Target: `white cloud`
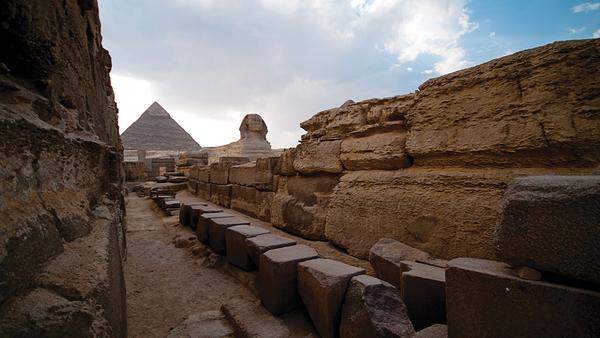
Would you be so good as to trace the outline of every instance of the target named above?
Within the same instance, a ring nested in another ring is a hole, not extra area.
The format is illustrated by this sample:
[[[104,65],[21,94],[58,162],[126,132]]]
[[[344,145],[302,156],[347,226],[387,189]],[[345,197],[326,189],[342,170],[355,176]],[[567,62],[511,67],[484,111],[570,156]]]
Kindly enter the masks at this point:
[[[408,67],[405,69],[409,72],[412,72],[413,70],[413,68],[412,67]]]
[[[321,110],[340,105],[348,99],[357,100],[401,94],[412,91],[421,83],[425,75],[448,73],[470,65],[467,53],[460,41],[465,35],[477,29],[479,25],[471,21],[467,7],[469,0],[280,0],[175,0],[146,0],[143,12],[138,11],[139,4],[134,1],[104,0],[100,2],[105,46],[113,57],[115,91],[121,112],[120,119],[121,127],[127,127],[154,100],[160,102],[204,147],[237,140],[240,119],[229,112],[257,113],[262,115],[269,127],[268,137],[274,147],[293,146],[302,134],[298,124]],[[119,84],[121,74],[126,74],[130,81],[141,81],[142,86]],[[409,69],[428,69],[423,73]],[[213,132],[227,126],[230,130]]]
[[[600,9],[600,2],[593,3],[587,2],[572,7],[572,11],[575,13],[579,13],[582,12],[586,13],[592,11],[594,11]]]
[[[600,38],[600,29],[599,29],[593,33],[593,38]]]
[[[491,32],[489,35],[490,38],[494,38],[496,36],[496,32]]]
[[[587,28],[583,27],[579,27],[581,28],[568,28],[569,35],[570,34],[577,34],[582,32]]]

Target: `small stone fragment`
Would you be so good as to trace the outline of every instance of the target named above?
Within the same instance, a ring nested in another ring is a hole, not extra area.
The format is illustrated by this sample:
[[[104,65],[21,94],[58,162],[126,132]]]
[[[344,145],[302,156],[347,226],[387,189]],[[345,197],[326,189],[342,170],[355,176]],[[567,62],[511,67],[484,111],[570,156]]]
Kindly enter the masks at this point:
[[[513,269],[515,273],[518,277],[522,279],[529,280],[537,281],[541,280],[541,273],[538,271],[534,269],[525,266],[521,266]]]

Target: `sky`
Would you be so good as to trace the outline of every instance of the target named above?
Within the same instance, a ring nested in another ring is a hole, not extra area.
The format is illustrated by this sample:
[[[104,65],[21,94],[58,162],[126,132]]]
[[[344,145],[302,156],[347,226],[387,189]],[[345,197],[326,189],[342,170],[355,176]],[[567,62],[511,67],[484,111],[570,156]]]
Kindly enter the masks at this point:
[[[113,62],[111,78],[119,111],[119,125],[122,132],[141,115],[146,108],[155,101],[159,102],[182,127],[203,147],[223,145],[239,139],[239,126],[245,113],[261,114],[269,129],[267,137],[274,148],[294,147],[304,132],[298,125],[320,111],[339,106],[349,99],[356,101],[377,97],[386,97],[414,92],[423,81],[522,50],[561,40],[600,38],[600,2],[556,0],[294,0],[99,0],[104,47],[110,52]]]

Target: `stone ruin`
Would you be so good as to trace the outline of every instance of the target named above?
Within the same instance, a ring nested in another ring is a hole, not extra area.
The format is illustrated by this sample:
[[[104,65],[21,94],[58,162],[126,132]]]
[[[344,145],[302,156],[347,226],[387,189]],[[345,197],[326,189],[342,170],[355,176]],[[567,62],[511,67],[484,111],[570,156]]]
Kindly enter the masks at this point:
[[[265,148],[266,128],[256,116],[247,118],[240,129],[242,136],[218,162],[202,165],[180,158],[163,167],[181,165],[188,180],[177,188],[148,191],[160,208],[179,213],[180,224],[191,226],[214,258],[222,254],[235,269],[251,271],[261,306],[254,308],[265,322],[245,326],[240,304],[223,305],[222,312],[235,325],[237,336],[293,336],[284,326],[266,331],[264,326],[294,308],[304,307],[318,334],[323,337],[600,337],[600,175],[600,79],[600,39],[559,42],[518,53],[425,82],[414,94],[349,103],[319,113],[300,125],[306,130],[300,145],[277,156],[251,158]],[[0,5],[0,62],[0,182],[0,337],[127,337],[126,301],[122,265],[126,250],[123,148],[118,134],[117,112],[109,79],[110,57],[102,47],[96,1],[6,1]],[[326,257],[309,245],[315,241],[328,242],[365,262],[368,267],[357,267]],[[288,233],[280,236],[232,214],[227,207],[267,222]],[[185,187],[195,195],[192,202],[180,203],[175,190]]]

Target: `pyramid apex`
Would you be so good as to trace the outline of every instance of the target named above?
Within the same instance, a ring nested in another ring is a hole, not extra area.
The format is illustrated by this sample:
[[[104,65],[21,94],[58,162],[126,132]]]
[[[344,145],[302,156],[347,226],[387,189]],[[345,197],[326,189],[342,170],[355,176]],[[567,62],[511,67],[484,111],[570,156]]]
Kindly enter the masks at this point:
[[[144,113],[153,116],[170,116],[168,112],[156,101],[154,101],[146,110]]]

